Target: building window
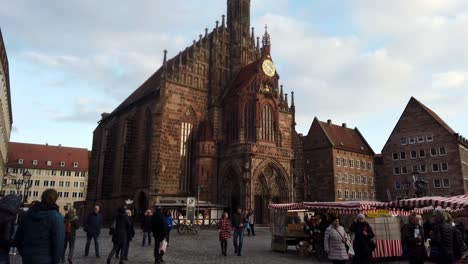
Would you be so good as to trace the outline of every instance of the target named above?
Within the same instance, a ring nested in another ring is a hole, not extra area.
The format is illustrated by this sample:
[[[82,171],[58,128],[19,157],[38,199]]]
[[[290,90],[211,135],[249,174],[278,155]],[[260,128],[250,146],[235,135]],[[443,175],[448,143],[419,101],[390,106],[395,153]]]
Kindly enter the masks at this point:
[[[63,197],[63,192],[58,192],[58,196],[59,198]]]
[[[272,141],[274,140],[274,117],[273,112],[270,106],[269,105],[265,105],[262,110],[261,131],[261,137],[263,140]]]
[[[419,158],[424,158],[425,156],[425,151],[426,150],[422,149],[420,150],[419,151]]]
[[[46,180],[43,182],[43,186],[48,187],[49,186],[49,182],[50,181]]]
[[[394,175],[399,175],[400,173],[400,167],[394,167]]]
[[[408,173],[408,169],[407,166],[402,166],[401,170],[401,174],[407,174]]]
[[[181,125],[181,138],[180,153],[182,164],[182,177],[180,183],[180,189],[186,191],[184,190],[188,190],[190,163],[191,144],[192,123],[182,122]]]
[[[38,197],[39,193],[38,195],[38,191],[33,191],[33,197]]]
[[[408,141],[407,138],[401,138],[400,140],[400,144],[403,145],[407,145]]]
[[[361,184],[362,183],[362,179],[360,175],[357,175],[357,184]]]
[[[395,190],[400,190],[401,189],[401,185],[400,181],[395,181]]]
[[[410,137],[409,140],[409,144],[415,144],[416,142],[416,141],[415,137]]]
[[[74,182],[74,186],[76,189],[79,185],[79,183],[78,182]]]
[[[84,183],[82,181],[80,184],[80,187],[84,187]]]
[[[441,188],[441,183],[440,179],[434,179],[433,182],[434,188]]]
[[[69,171],[66,171],[66,176],[71,176],[71,173],[73,172]]]
[[[33,165],[37,165],[38,164],[38,160],[33,160],[32,164],[33,162]]]
[[[442,156],[447,154],[446,151],[445,147],[440,147],[439,150],[439,155]]]
[[[352,159],[350,159],[350,168],[354,168],[354,160]]]
[[[35,180],[34,182],[34,186],[40,186],[40,181],[39,180]]]
[[[437,148],[431,148],[430,151],[431,158],[432,157],[437,155]]]
[[[70,182],[65,182],[65,187],[70,187]]]
[[[86,172],[84,171],[82,172],[81,173],[81,177],[86,177]]]
[[[424,136],[418,136],[417,141],[418,139],[418,143],[423,143],[424,141]]]
[[[73,165],[74,168],[77,168],[78,166],[78,162],[74,162]]]
[[[341,173],[338,173],[337,176],[337,182],[340,183],[342,182]]]
[[[356,194],[358,194],[358,199],[361,200],[362,198],[362,192],[360,191]]]
[[[348,200],[349,198],[349,190],[345,190],[345,199]]]
[[[51,161],[47,161],[47,166],[51,166],[52,162]]]
[[[72,195],[73,198],[77,198],[78,195],[77,192],[73,192]]]
[[[64,197],[67,198],[69,197],[69,192],[64,192]]]
[[[56,171],[55,170],[51,170],[51,175],[55,176],[56,175]]]
[[[65,166],[65,162],[61,161],[63,162],[60,162],[60,166],[63,167]]]
[[[355,184],[355,176],[354,175],[350,175],[351,180],[351,184]]]
[[[369,183],[372,187],[373,183],[373,178],[371,177],[369,177]]]
[[[439,164],[435,163],[433,164],[432,165],[432,172],[439,172]]]
[[[361,165],[361,161],[360,160],[356,160],[356,168],[359,169],[360,169]]]
[[[414,165],[413,168],[413,172],[419,172],[420,170],[419,169],[419,165]]]
[[[79,198],[83,198],[83,193],[80,192],[79,194]]]
[[[77,177],[81,174],[80,173],[79,171],[75,171],[75,175],[73,176]]]
[[[343,158],[343,166],[346,167],[348,166],[348,159],[347,158]]]
[[[442,172],[443,171],[448,171],[448,163],[444,162],[440,164],[442,165],[440,167]]]
[[[23,164],[24,162],[24,160],[23,159],[19,159],[18,162],[18,164]]]
[[[426,135],[426,141],[429,142],[433,141],[433,136],[432,135],[428,135],[427,137]]]
[[[362,166],[363,170],[366,170],[367,169],[366,162],[367,161],[362,161]]]
[[[55,187],[55,181],[50,181],[50,185],[51,187]]]
[[[398,160],[399,159],[398,154],[396,151],[394,154],[393,152],[393,160]]]
[[[355,191],[352,191],[351,194],[351,200],[355,200]]]
[[[366,190],[364,193],[364,199],[367,200],[368,200],[369,196],[368,198],[368,193]]]
[[[65,175],[65,171],[60,171],[60,176],[64,176]]]
[[[371,170],[372,170],[372,162],[368,162],[368,169]]]
[[[343,199],[343,197],[342,190],[338,189],[340,190],[337,190],[337,193],[338,199]]]
[[[444,178],[443,181],[443,188],[450,188],[450,180],[446,178]]]
[[[367,185],[368,181],[367,176],[363,176],[363,184],[366,185]]]
[[[64,181],[59,181],[59,187],[63,187],[64,185]]]
[[[338,167],[341,166],[341,158],[340,157],[336,157],[336,164]]]
[[[414,149],[412,152],[411,150],[411,157],[409,158],[413,159],[416,159],[417,157],[417,153]]]
[[[344,174],[344,178],[343,182],[346,183],[348,183],[348,174]]]
[[[425,164],[421,164],[420,167],[420,171],[421,173],[425,173],[426,171],[426,165]]]
[[[406,158],[406,152],[400,152],[400,158],[401,160],[405,160]]]

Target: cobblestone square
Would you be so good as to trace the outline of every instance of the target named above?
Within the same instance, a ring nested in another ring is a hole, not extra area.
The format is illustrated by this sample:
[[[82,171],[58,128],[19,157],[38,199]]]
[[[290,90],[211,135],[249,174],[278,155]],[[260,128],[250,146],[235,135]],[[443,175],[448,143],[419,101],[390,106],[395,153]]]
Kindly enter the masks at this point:
[[[171,232],[170,245],[167,253],[164,259],[167,264],[175,263],[249,263],[274,264],[293,263],[297,264],[308,263],[320,263],[313,258],[306,258],[298,256],[295,252],[292,246],[287,253],[280,253],[271,251],[270,246],[270,233],[268,228],[257,228],[256,232],[257,236],[244,236],[243,256],[234,255],[233,249],[232,240],[228,241],[228,257],[222,256],[218,239],[218,232],[214,229],[202,229],[199,235],[179,235],[176,230]],[[103,230],[100,239],[101,258],[95,259],[93,243],[90,248],[90,257],[84,257],[84,250],[86,239],[85,233],[80,229],[78,232],[75,250],[74,263],[93,263],[100,264],[106,263],[106,259],[111,249],[112,243],[107,229]],[[153,245],[150,247],[142,247],[142,234],[141,230],[137,230],[136,235],[131,243],[128,263],[154,263],[153,252]],[[13,257],[11,264],[21,264],[20,257]],[[111,263],[118,263],[118,260],[114,258]],[[401,263],[399,262],[390,262],[393,263]]]

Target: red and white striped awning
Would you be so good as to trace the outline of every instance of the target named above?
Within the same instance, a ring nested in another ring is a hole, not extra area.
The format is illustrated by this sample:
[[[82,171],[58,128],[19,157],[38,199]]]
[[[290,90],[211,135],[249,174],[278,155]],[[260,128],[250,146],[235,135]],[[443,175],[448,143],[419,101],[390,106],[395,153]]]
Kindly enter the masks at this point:
[[[298,203],[276,204],[270,204],[268,208],[280,210],[308,209],[310,210],[325,209],[330,212],[335,212],[341,214],[350,214],[363,213],[381,208],[385,205],[385,203],[372,201],[346,201],[342,202],[304,202]]]
[[[432,196],[416,198],[405,199],[386,203],[384,207],[395,208],[402,208],[406,209],[411,208],[418,208],[431,207],[435,208],[439,206],[444,209],[449,208],[455,210],[462,209],[468,206],[468,195],[457,195],[459,196],[446,197],[436,196]]]
[[[282,210],[289,210],[300,209],[304,209],[303,204],[301,203],[285,203],[281,204],[269,204],[269,208],[271,209]]]

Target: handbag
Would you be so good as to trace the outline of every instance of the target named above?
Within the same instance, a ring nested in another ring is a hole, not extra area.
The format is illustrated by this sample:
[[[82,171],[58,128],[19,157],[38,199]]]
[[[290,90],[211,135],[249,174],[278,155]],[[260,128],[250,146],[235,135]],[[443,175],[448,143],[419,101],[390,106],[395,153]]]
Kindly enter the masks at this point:
[[[337,229],[333,228],[340,236],[342,239],[343,240],[347,241],[342,243],[346,244],[345,245],[345,249],[346,248],[348,254],[352,256],[356,255],[355,254],[354,250],[351,243],[349,239],[344,237],[343,236]]]
[[[167,248],[167,242],[165,238],[161,243],[160,246],[159,251],[163,253],[165,253]]]

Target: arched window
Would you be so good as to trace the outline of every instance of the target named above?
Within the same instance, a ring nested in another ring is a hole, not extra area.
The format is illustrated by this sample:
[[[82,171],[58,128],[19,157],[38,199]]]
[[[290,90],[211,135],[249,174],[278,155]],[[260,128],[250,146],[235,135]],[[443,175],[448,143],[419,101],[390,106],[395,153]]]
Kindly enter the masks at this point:
[[[262,140],[273,141],[274,141],[274,118],[272,110],[270,106],[269,105],[265,105],[262,109],[261,117],[261,121],[260,136]]]
[[[244,108],[244,126],[245,140],[250,142],[255,141],[255,104],[253,103],[247,103]]]

